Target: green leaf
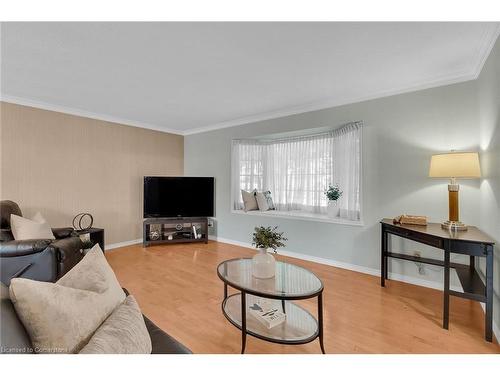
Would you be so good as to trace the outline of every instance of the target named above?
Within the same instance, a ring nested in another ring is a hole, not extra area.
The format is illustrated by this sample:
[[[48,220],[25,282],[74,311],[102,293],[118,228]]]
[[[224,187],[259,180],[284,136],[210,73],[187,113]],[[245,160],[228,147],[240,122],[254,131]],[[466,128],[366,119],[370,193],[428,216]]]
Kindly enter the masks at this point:
[[[257,248],[261,248],[266,249],[270,248],[274,250],[275,253],[278,248],[285,246],[284,242],[289,240],[283,236],[284,232],[277,232],[278,227],[265,227],[261,226],[253,228],[255,229],[253,236],[253,240],[252,244]]]
[[[329,187],[325,192],[326,197],[327,195],[328,200],[335,201],[339,199],[342,195],[343,193],[340,189],[338,185],[332,186],[333,185],[329,185]]]

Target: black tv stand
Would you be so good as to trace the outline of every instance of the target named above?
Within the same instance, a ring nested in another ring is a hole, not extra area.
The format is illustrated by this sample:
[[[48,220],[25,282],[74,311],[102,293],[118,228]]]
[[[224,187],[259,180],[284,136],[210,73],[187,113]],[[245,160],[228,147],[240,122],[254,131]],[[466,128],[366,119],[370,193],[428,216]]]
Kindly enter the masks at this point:
[[[184,218],[177,218],[146,218],[143,222],[143,246],[146,247],[153,244],[181,243],[194,242],[201,242],[208,243],[208,217]],[[193,229],[193,225],[196,229],[196,237]]]

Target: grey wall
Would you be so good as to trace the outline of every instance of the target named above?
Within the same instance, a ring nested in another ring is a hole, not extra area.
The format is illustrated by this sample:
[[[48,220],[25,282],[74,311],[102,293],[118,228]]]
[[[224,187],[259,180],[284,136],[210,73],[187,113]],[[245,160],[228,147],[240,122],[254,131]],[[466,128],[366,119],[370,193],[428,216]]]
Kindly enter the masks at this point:
[[[198,134],[185,137],[185,175],[212,175],[216,177],[216,205],[217,235],[224,238],[249,243],[253,227],[257,225],[279,225],[289,238],[286,250],[374,269],[379,269],[379,220],[384,217],[393,217],[402,213],[427,215],[431,221],[442,221],[448,217],[447,181],[427,178],[430,158],[433,153],[454,149],[461,150],[478,150],[480,138],[477,126],[478,116],[475,81],[374,100]],[[232,139],[311,128],[340,125],[355,120],[364,120],[363,145],[363,174],[362,178],[364,227],[336,224],[242,215],[230,213],[230,144]],[[480,199],[479,180],[461,181],[461,219],[468,224],[480,225],[480,213],[477,203]],[[392,260],[391,271],[410,277],[419,277],[416,264]],[[398,245],[411,253],[417,249],[422,251],[422,256],[442,257],[442,253],[419,245],[407,243]],[[442,283],[442,270],[427,265],[423,279]]]
[[[478,79],[474,81],[280,118],[193,135],[185,137],[185,175],[215,175],[217,183],[216,236],[250,244],[253,227],[257,225],[278,225],[289,237],[286,251],[324,258],[372,269],[379,269],[379,218],[392,217],[402,213],[427,215],[431,221],[439,222],[447,218],[447,181],[427,178],[430,155],[451,149],[480,151],[483,180],[461,180],[460,200],[461,220],[470,225],[477,225],[500,242],[500,41],[497,41]],[[236,214],[230,212],[230,139],[336,125],[359,120],[364,121],[363,146],[363,227]],[[415,264],[393,260],[389,270],[411,280],[430,285],[439,285],[442,281],[442,269],[426,265],[424,275],[418,274]],[[500,324],[500,252],[496,245],[494,273],[495,298],[494,319],[497,331]],[[408,253],[420,250],[423,256],[442,257],[441,252],[409,242],[395,240],[392,245]],[[452,274],[452,284],[458,285],[457,277]],[[480,262],[480,268],[484,270],[484,262]],[[454,256],[456,261],[461,261],[460,257]]]
[[[500,38],[489,56],[477,81],[478,93],[479,121],[481,133],[481,164],[484,178],[481,182],[481,215],[480,222],[481,228],[494,237],[496,241],[500,244]],[[497,325],[500,326],[500,249],[498,245],[495,249],[494,280],[495,297],[494,302],[494,319]],[[485,262],[480,262],[483,270]]]

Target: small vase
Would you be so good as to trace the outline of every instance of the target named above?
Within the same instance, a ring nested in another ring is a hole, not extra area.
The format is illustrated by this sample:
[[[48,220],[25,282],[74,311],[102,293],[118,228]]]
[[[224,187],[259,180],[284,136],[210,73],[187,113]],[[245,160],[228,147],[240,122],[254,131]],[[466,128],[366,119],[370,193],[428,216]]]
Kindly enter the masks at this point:
[[[267,249],[262,249],[258,249],[259,253],[255,255],[252,259],[252,272],[253,276],[257,278],[264,279],[271,278],[275,276],[275,266],[276,262],[274,257],[268,253]]]
[[[327,212],[327,216],[330,218],[337,218],[339,215],[339,211],[338,202],[335,200],[329,200],[328,203]]]

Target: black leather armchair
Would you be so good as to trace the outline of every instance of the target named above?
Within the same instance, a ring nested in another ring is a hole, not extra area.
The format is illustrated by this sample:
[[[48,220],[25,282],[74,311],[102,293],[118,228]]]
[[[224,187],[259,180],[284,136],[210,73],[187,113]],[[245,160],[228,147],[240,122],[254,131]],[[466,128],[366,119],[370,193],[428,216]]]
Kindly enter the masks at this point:
[[[14,240],[10,225],[10,218],[11,214],[22,216],[21,210],[15,202],[5,200],[0,202],[0,281],[9,286],[11,278],[20,277],[52,282],[57,280],[83,258],[83,244],[72,228],[53,228],[52,231],[56,240],[44,239],[22,240]]]

